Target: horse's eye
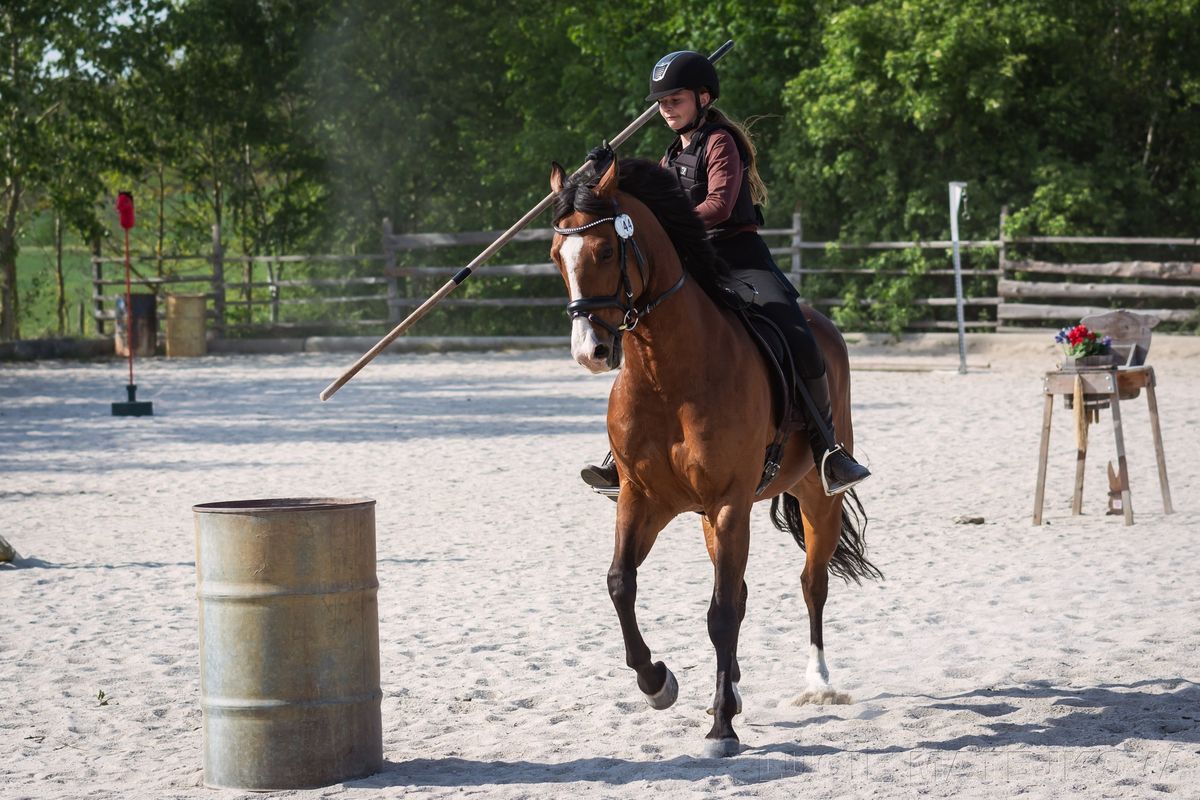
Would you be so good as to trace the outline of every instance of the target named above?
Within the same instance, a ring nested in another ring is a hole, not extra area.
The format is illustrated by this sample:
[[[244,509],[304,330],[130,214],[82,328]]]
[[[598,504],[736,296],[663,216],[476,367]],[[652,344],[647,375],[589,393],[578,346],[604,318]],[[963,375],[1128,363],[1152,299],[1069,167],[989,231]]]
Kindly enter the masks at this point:
[[[602,261],[607,261],[613,258],[614,252],[613,248],[609,245],[605,245],[600,251],[599,258]]]

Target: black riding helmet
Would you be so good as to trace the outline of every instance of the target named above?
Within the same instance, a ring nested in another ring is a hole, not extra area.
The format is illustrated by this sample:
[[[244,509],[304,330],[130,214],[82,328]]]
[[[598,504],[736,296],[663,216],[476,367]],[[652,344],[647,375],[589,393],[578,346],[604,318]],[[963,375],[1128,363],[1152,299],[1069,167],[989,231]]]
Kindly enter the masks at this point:
[[[719,94],[719,78],[714,66],[706,56],[694,51],[676,51],[665,56],[657,62],[652,71],[650,82],[650,93],[646,96],[646,101],[655,101],[681,90],[691,90],[695,98],[697,115],[688,125],[677,132],[684,135],[700,126],[708,106],[701,105],[700,90],[705,88],[710,94],[710,103],[716,100]]]
[[[693,51],[676,51],[665,56],[658,61],[653,68],[650,80],[650,91],[645,101],[655,101],[682,89],[707,89],[714,101],[719,95],[719,78],[713,64],[703,54]]]

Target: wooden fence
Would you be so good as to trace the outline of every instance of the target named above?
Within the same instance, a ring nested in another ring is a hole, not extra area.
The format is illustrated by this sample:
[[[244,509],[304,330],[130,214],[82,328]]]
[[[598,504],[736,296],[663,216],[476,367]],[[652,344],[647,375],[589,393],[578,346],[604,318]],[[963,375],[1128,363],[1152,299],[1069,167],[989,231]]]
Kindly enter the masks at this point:
[[[1200,321],[1200,263],[1193,261],[1110,261],[1098,263],[1066,263],[1032,259],[1009,260],[1003,250],[1000,261],[1001,273],[997,288],[999,298],[998,317],[1000,323],[1068,321],[1111,310],[1114,306],[1133,307],[1167,322],[1192,323]],[[1035,244],[1076,244],[1196,248],[1198,241],[1193,239],[1134,239],[1118,237],[1093,237],[1082,239],[1069,239],[1065,237],[1032,237],[1022,241]],[[1047,275],[1055,276],[1058,280],[1046,280]]]
[[[226,253],[215,226],[211,251],[206,255],[134,258],[135,286],[157,293],[203,293],[209,298],[210,329],[216,337],[323,334],[354,330],[384,333],[461,267],[461,262],[435,266],[429,261],[451,261],[466,248],[480,249],[495,240],[499,232],[395,234],[385,219],[381,237],[381,255],[236,255]],[[1032,257],[1040,252],[1100,245],[1135,253],[1146,249],[1181,251],[1195,259],[1200,239],[1093,237],[1050,237],[1002,238],[959,242],[963,251],[980,251],[962,271],[969,287],[964,300],[968,330],[1004,330],[1023,327],[1057,327],[1090,313],[1115,307],[1139,308],[1170,322],[1197,323],[1200,300],[1200,262],[1182,260],[1069,263]],[[955,300],[949,241],[838,243],[804,241],[801,217],[795,216],[791,227],[761,230],[777,260],[812,305],[826,310],[846,302],[838,296],[810,296],[809,286],[816,291],[842,281],[860,281],[911,274],[903,269],[874,269],[855,264],[847,255],[907,250],[944,251],[944,266],[922,270],[919,277],[929,294],[909,302],[927,308],[928,317],[909,325],[914,329],[955,329]],[[116,299],[124,293],[123,259],[93,256],[93,315],[98,333],[110,334]],[[443,309],[562,308],[567,300],[562,286],[548,282],[544,296],[481,296],[461,290],[442,302]],[[504,278],[554,278],[558,271],[546,260],[488,264],[473,275],[473,283]],[[526,229],[513,242],[547,243],[535,251],[540,259],[553,235],[550,229]],[[303,263],[305,276],[285,279],[289,270]],[[164,274],[147,276],[148,267],[156,262]],[[1034,279],[1034,275],[1055,274],[1057,281]]]

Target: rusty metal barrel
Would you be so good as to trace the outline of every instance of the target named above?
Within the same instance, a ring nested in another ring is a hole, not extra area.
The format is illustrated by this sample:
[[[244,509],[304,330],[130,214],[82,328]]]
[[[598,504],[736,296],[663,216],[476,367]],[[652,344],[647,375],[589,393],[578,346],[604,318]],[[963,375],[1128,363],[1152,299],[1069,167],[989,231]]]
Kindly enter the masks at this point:
[[[157,313],[157,300],[155,294],[133,293],[130,297],[131,302],[127,311],[126,298],[123,294],[117,298],[115,314],[114,352],[118,357],[127,357],[132,346],[136,357],[152,357],[156,355],[158,326]],[[132,335],[127,328],[132,321]]]
[[[205,784],[211,787],[262,790],[313,788],[370,775],[382,768],[382,741],[374,500],[302,498],[207,503],[193,506],[196,534]]]
[[[165,345],[166,355],[171,358],[204,356],[207,352],[206,331],[206,296],[202,294],[172,294],[167,296],[167,312]]]

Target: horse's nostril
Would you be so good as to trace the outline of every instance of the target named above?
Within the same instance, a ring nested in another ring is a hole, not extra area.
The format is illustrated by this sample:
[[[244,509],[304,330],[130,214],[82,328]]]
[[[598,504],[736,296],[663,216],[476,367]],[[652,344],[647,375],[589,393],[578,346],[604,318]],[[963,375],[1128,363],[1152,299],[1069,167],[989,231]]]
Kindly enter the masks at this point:
[[[593,358],[597,360],[603,359],[607,359],[609,352],[609,347],[603,344],[598,344],[594,349],[593,354]]]

